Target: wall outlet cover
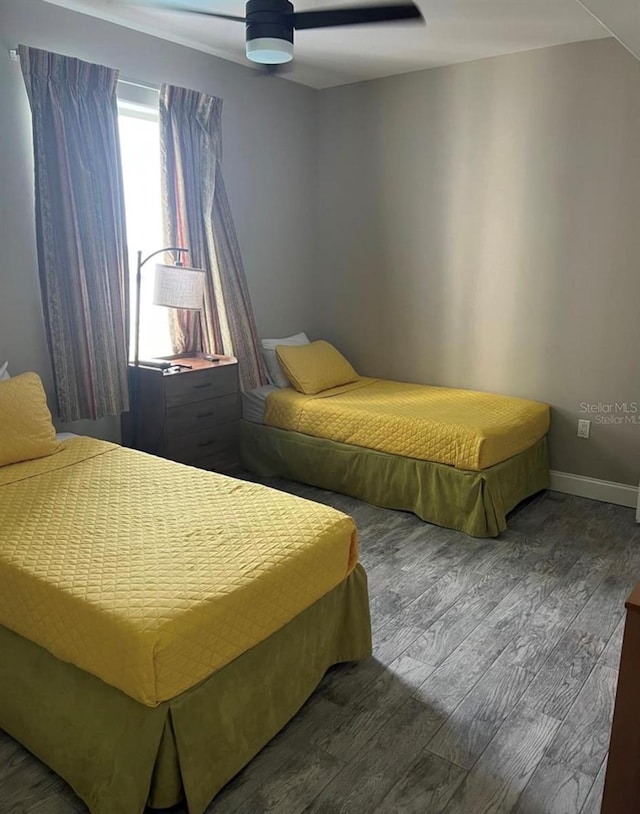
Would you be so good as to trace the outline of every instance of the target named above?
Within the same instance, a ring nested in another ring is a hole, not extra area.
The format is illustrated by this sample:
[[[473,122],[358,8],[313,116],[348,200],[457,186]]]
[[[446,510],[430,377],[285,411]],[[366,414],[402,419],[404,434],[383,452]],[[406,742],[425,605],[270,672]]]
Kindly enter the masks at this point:
[[[590,427],[591,421],[586,419],[579,419],[578,422],[577,436],[581,438],[588,439],[590,436]]]

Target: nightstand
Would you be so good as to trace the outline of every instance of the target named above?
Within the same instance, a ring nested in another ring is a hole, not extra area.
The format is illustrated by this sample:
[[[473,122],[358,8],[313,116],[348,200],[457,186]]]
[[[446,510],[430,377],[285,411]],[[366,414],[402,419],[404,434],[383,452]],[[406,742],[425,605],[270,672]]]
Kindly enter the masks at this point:
[[[189,367],[178,372],[144,367],[130,367],[132,400],[131,426],[136,430],[129,433],[130,445],[142,451],[201,468],[230,474],[240,468],[238,446],[240,407],[237,358],[220,356],[218,362],[211,362],[198,355],[168,357],[168,360]]]

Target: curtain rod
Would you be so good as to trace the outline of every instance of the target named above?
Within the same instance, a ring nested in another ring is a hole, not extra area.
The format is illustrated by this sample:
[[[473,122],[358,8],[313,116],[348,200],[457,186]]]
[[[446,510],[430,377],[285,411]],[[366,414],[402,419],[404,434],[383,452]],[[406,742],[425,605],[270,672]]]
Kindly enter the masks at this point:
[[[144,81],[130,79],[123,77],[119,78],[118,82],[127,85],[157,92],[161,91],[160,90],[160,86],[155,84],[143,82]]]
[[[149,83],[139,80],[135,80],[124,77],[122,77],[117,80],[123,84],[148,90],[158,92],[160,91],[160,86],[155,84]],[[9,49],[8,53],[11,61],[18,62],[21,60],[17,49]]]

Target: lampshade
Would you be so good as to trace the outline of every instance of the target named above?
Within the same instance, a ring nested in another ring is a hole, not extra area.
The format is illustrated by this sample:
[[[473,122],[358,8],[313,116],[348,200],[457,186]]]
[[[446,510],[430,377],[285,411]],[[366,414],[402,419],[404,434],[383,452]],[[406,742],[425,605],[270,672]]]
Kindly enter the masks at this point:
[[[269,37],[258,37],[258,38],[247,40],[246,45],[246,54],[248,59],[257,63],[269,65],[283,64],[293,60],[293,43],[281,38]]]
[[[157,305],[172,308],[188,310],[201,310],[203,306],[205,275],[204,270],[187,267],[156,264],[155,281],[153,303]]]

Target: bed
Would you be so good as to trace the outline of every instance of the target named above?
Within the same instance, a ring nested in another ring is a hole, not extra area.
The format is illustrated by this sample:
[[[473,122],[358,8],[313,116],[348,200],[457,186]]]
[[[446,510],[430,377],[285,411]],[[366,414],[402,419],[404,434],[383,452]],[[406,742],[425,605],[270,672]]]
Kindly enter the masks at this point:
[[[506,528],[506,516],[519,502],[550,485],[546,436],[549,426],[549,405],[530,400],[480,392],[360,377],[327,343],[317,342],[295,348],[277,348],[278,357],[288,362],[286,369],[293,387],[265,387],[244,396],[241,430],[241,453],[244,467],[262,476],[280,476],[353,496],[387,508],[411,511],[427,521],[480,537],[496,536]],[[313,345],[325,346],[315,352]]]
[[[151,807],[168,807],[185,798],[190,814],[201,814],[217,792],[296,714],[331,664],[363,659],[372,653],[366,574],[358,562],[354,521],[335,510],[257,485],[198,470],[93,439],[78,437],[57,441],[54,454],[0,466],[0,715],[0,726],[67,781],[95,814],[131,814]]]

